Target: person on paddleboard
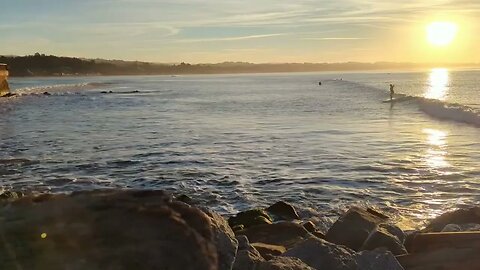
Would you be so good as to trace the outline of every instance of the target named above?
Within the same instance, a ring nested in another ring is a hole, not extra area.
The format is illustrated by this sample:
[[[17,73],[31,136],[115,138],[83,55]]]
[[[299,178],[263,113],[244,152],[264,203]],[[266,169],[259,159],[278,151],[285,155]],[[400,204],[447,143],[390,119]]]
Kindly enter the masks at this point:
[[[394,100],[393,99],[394,93],[394,84],[390,84],[390,101]]]

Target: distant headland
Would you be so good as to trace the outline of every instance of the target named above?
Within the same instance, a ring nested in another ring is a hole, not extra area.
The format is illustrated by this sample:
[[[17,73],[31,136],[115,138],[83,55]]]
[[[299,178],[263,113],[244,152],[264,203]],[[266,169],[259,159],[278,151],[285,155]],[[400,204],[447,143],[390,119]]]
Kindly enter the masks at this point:
[[[178,64],[168,64],[132,61],[76,58],[74,57],[62,57],[37,53],[37,54],[25,56],[0,56],[0,63],[8,64],[11,77],[32,76],[85,76],[118,75],[163,75],[186,74],[219,74],[242,73],[264,73],[287,72],[309,72],[328,71],[393,70],[409,70],[413,69],[438,67],[439,64],[425,63],[421,64],[415,63],[378,62],[372,63],[351,62],[337,63],[268,63],[258,64],[243,62],[227,62],[212,64],[191,64],[182,62]],[[480,63],[465,63],[463,64],[442,64],[441,67],[480,67]]]

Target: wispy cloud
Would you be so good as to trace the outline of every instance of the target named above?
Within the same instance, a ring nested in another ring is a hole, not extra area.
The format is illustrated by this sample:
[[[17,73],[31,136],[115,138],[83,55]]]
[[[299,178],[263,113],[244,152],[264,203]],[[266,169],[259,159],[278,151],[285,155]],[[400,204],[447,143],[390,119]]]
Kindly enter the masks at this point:
[[[205,42],[209,42],[230,41],[237,41],[255,39],[268,38],[282,36],[287,35],[287,33],[275,33],[271,34],[254,35],[240,36],[230,37],[212,38],[192,39],[182,39],[176,40],[173,42],[184,43],[188,43]]]
[[[321,37],[315,38],[317,37],[313,37],[311,38],[304,38],[304,40],[326,40],[324,41],[333,40],[364,40],[369,38],[355,37]]]

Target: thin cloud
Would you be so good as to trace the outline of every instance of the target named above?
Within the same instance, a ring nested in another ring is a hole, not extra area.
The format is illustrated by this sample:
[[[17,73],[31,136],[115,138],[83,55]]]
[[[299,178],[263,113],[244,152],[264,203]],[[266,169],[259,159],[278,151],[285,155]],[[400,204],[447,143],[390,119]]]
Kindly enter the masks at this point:
[[[254,35],[242,36],[233,37],[213,38],[193,39],[185,39],[177,40],[174,42],[181,43],[189,43],[204,42],[208,42],[229,41],[237,41],[255,39],[267,38],[281,36],[287,35],[287,33],[277,33],[273,34]]]
[[[365,40],[368,38],[358,37],[324,37],[320,38],[304,38],[304,40]]]

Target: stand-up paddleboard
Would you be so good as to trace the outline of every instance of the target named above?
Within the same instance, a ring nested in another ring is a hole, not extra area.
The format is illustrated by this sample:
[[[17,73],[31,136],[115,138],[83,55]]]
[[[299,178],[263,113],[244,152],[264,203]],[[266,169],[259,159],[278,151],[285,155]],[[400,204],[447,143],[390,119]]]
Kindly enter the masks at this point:
[[[397,97],[395,98],[382,101],[382,103],[394,103],[398,102],[407,101],[412,99],[415,97],[408,96],[404,96],[402,97]]]

